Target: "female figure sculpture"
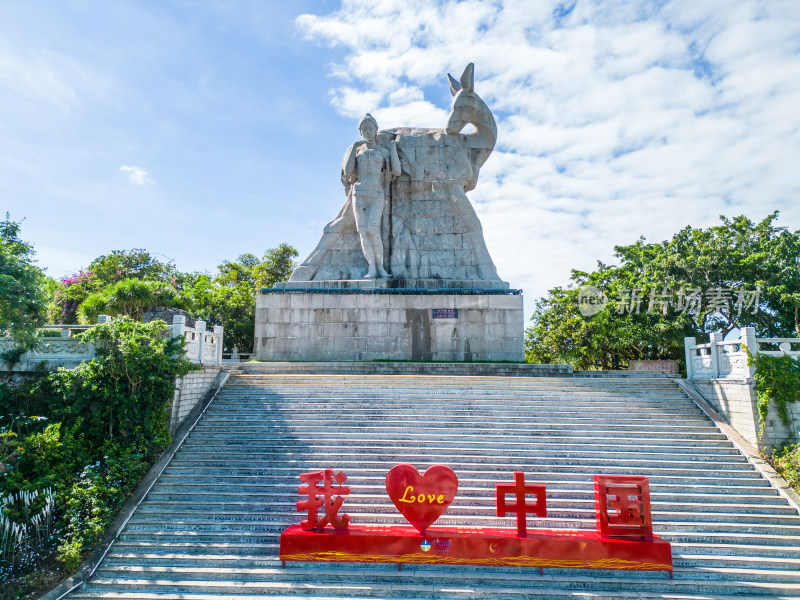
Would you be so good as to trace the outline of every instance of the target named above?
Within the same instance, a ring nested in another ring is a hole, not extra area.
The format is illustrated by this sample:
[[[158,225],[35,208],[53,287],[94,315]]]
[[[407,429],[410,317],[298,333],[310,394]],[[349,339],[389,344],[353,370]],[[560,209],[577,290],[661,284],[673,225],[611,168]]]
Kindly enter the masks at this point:
[[[363,139],[356,142],[346,152],[342,165],[341,178],[347,194],[350,199],[358,235],[363,253],[368,265],[366,279],[391,277],[384,267],[384,250],[381,229],[381,224],[386,202],[387,190],[392,178],[401,175],[400,161],[397,152],[397,140],[390,141],[388,150],[376,142],[378,128],[376,120],[370,114],[366,114],[359,123],[359,129]]]

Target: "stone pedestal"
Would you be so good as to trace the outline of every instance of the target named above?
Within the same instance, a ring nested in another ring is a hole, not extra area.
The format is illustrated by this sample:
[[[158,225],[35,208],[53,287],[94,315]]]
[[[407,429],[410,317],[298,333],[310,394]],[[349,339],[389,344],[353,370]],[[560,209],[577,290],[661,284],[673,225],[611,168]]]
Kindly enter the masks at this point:
[[[417,290],[406,288],[308,288],[304,291],[282,287],[263,290],[257,297],[255,327],[255,359],[266,361],[359,361],[382,360],[443,361],[524,361],[523,297],[518,290],[509,291],[470,289]]]

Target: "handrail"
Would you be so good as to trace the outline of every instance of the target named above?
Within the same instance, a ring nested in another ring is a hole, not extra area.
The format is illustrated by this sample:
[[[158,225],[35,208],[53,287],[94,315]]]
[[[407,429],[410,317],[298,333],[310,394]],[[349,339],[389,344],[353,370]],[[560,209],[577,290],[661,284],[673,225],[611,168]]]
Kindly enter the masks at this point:
[[[800,360],[800,350],[790,350],[791,344],[800,344],[800,338],[757,338],[753,327],[747,327],[742,329],[740,338],[735,340],[724,340],[720,332],[712,333],[710,342],[699,345],[694,337],[684,337],[687,379],[741,378],[750,379],[755,375],[755,368],[749,364],[745,350],[752,356],[763,354],[775,356],[786,355]],[[763,349],[761,345],[777,345],[779,349],[773,350]]]

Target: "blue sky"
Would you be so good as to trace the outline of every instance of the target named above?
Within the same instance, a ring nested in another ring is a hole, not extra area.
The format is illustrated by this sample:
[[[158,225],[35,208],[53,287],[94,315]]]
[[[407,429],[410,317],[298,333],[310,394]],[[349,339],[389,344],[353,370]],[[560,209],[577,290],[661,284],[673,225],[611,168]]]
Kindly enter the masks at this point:
[[[498,116],[499,141],[471,198],[483,223],[487,244],[502,277],[526,292],[526,313],[548,288],[566,283],[571,268],[591,269],[597,259],[610,260],[614,244],[666,239],[683,226],[712,226],[720,215],[746,214],[755,220],[780,209],[782,226],[800,229],[800,3],[795,0],[613,1],[375,1],[63,1],[40,2],[3,0],[0,31],[0,207],[23,223],[22,236],[35,244],[39,263],[54,277],[69,275],[112,249],[143,248],[174,261],[180,270],[212,271],[220,261],[289,242],[307,256],[344,200],[338,172],[343,152],[357,137],[358,117],[370,110],[381,126],[444,126],[450,100],[444,73],[460,74],[467,62],[475,62],[476,89]]]

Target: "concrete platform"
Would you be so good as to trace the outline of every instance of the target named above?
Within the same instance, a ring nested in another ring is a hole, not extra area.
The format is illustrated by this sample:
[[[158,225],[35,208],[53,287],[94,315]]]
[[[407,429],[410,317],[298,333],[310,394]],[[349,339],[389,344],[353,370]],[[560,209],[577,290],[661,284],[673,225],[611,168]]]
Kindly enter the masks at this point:
[[[251,361],[235,364],[235,372],[248,375],[322,374],[335,375],[385,375],[484,377],[573,377],[572,365],[556,364],[535,364],[503,362],[499,363],[479,362],[424,362],[350,361],[290,362],[280,361],[258,362]],[[627,372],[618,372],[623,376],[627,376]]]
[[[520,290],[510,290],[508,283],[500,280],[462,280],[424,278],[426,279],[360,279],[340,280],[290,281],[277,283],[270,289],[266,289],[267,293],[277,291],[315,291],[338,290],[399,290],[412,291],[418,293],[440,293],[444,291],[473,291],[481,293],[520,293]]]
[[[392,291],[350,290],[346,293],[327,291],[286,291],[271,289],[256,296],[255,359],[263,361],[361,361],[384,360],[443,361],[499,361],[522,362],[524,358],[524,333],[523,296],[517,293],[411,293],[407,290]]]

